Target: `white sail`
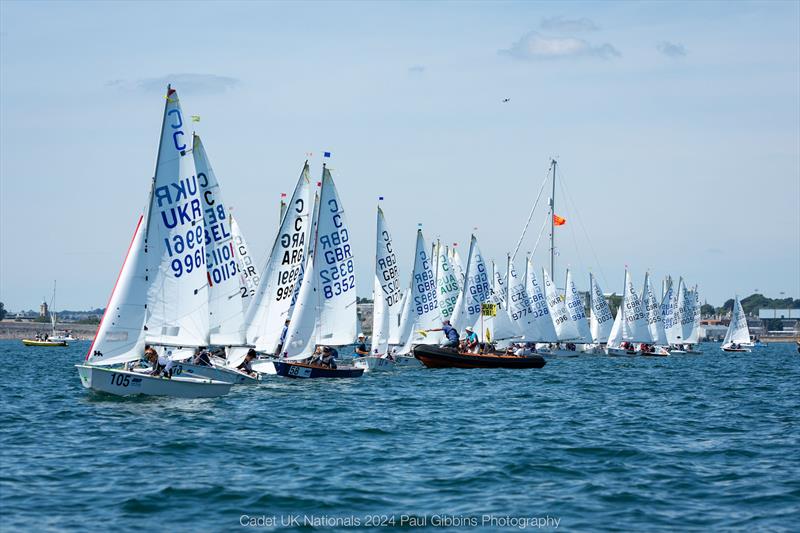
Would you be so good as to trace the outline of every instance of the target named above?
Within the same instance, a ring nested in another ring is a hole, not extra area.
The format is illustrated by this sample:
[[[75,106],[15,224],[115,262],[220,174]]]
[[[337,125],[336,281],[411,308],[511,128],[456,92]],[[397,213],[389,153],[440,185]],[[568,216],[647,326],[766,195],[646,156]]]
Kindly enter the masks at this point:
[[[686,341],[683,330],[682,321],[683,321],[682,312],[686,302],[683,278],[679,278],[677,287],[670,284],[667,289],[665,300],[662,304],[662,317],[664,321],[666,337],[670,345],[686,343]]]
[[[290,317],[289,313],[293,300],[298,293],[297,289],[310,244],[312,225],[309,220],[312,207],[309,167],[306,161],[297,183],[273,245],[264,265],[260,270],[261,278],[245,318],[247,343],[255,346],[257,350],[272,353],[276,350],[285,321]]]
[[[480,315],[481,309],[481,304],[489,298],[490,294],[489,278],[483,258],[477,244],[477,238],[473,235],[471,239],[464,285],[459,295],[451,318],[452,326],[460,331],[467,326],[472,326]]]
[[[533,311],[533,319],[538,337],[529,338],[526,333],[526,340],[533,342],[556,342],[558,338],[543,289],[537,278],[530,258],[528,258],[526,264],[526,291],[529,297]]]
[[[548,274],[546,269],[542,268],[543,278],[544,292],[557,336],[559,341],[574,340],[580,339],[577,327],[571,320],[564,301]]]
[[[681,302],[680,313],[681,329],[683,342],[690,342],[689,338],[693,335],[695,312],[695,297],[692,291],[690,291],[684,284],[683,295],[683,301]]]
[[[592,342],[600,344],[608,341],[614,321],[611,311],[600,287],[593,275],[590,272],[590,327]]]
[[[418,228],[415,251],[415,261],[412,276],[412,282],[407,311],[411,318],[407,319],[406,323],[412,322],[411,330],[400,353],[408,353],[413,345],[423,343],[437,343],[442,335],[437,332],[426,332],[428,330],[441,328],[443,320],[438,306],[436,284],[428,251],[421,229]]]
[[[698,344],[700,335],[699,334],[701,315],[701,304],[699,290],[696,285],[694,289],[691,293],[693,297],[693,316],[692,327],[690,332],[686,339],[686,342],[692,344]]]
[[[751,342],[749,330],[746,317],[737,295],[734,300],[730,323],[722,344],[722,346],[726,346],[732,343],[742,344]]]
[[[460,285],[458,281],[456,273],[451,265],[447,250],[440,245],[437,245],[438,250],[437,255],[438,259],[437,276],[437,292],[440,311],[444,319],[450,319],[460,292]]]
[[[343,208],[329,170],[324,166],[313,249],[310,255],[287,334],[284,356],[290,359],[302,359],[311,355],[315,344],[338,346],[349,344],[355,340],[357,332],[357,308],[353,250]]]
[[[193,156],[198,180],[205,227],[205,248],[209,303],[209,343],[216,345],[241,344],[244,332],[238,265],[234,249],[229,213],[222,196],[220,186],[199,136],[193,135]]]
[[[517,333],[526,341],[536,342],[542,336],[538,328],[531,299],[525,287],[525,280],[518,276],[509,258],[507,269],[507,275],[508,297],[506,301],[507,308],[506,312]]]
[[[414,324],[414,314],[412,308],[409,303],[410,301],[411,287],[407,287],[403,293],[401,300],[400,310],[398,318],[398,326],[391,334],[389,344],[394,346],[405,345],[411,333]],[[413,275],[413,264],[412,266],[412,277]]]
[[[382,209],[378,206],[377,213],[376,252],[373,298],[374,303],[371,354],[376,355],[386,355],[388,351],[391,323],[396,320],[400,305],[400,288],[397,262],[393,247],[391,236],[388,230]]]
[[[641,298],[647,317],[648,328],[654,344],[663,346],[668,344],[661,311],[661,307],[656,298],[649,276],[649,272],[646,274]]]
[[[625,284],[623,297],[621,307],[623,313],[622,328],[622,340],[635,343],[649,343],[653,342],[647,322],[647,314],[644,309],[641,300],[634,287],[632,277],[626,268],[625,275]]]
[[[189,347],[207,345],[209,338],[209,312],[204,220],[201,195],[192,154],[191,138],[187,133],[177,93],[174,89],[168,89],[155,175],[145,230],[145,252],[148,264],[148,278],[147,315],[145,321],[146,341],[153,344]]]
[[[459,254],[457,249],[454,244],[454,247],[450,251],[451,255],[450,259],[450,263],[459,285],[459,291],[463,287],[465,278],[464,265]]]
[[[622,304],[620,305],[615,316],[607,341],[608,347],[619,348],[623,340],[622,331],[622,322],[624,313]]]
[[[566,307],[569,314],[571,322],[575,325],[578,333],[578,340],[587,343],[591,341],[591,334],[584,307],[583,300],[575,285],[569,270],[567,270],[565,294],[566,300]]]
[[[143,217],[140,217],[132,240],[130,244],[112,293],[97,332],[86,356],[87,363],[95,365],[111,365],[136,360],[142,356],[144,351],[144,332],[143,328],[145,316],[147,287],[144,248],[144,228]]]
[[[240,298],[242,306],[243,312],[246,312],[250,304],[253,300],[260,280],[259,271],[254,258],[251,253],[243,234],[235,218],[231,216],[230,221],[233,244],[239,276]]]

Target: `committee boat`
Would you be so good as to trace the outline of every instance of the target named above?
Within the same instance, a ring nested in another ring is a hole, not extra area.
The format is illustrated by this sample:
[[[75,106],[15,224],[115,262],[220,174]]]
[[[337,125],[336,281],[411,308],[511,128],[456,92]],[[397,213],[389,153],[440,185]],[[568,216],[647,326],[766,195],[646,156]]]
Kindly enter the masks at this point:
[[[502,368],[513,369],[542,368],[546,363],[543,357],[539,355],[523,356],[510,355],[499,353],[478,354],[474,353],[461,353],[457,349],[441,347],[437,345],[415,345],[414,356],[429,368]]]

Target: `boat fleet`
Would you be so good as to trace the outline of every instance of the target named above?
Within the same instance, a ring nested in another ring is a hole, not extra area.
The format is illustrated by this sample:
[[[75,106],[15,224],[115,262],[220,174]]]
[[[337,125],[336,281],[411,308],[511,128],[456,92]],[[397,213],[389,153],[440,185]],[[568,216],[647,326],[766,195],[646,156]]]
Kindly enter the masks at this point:
[[[631,272],[625,268],[622,302],[614,316],[596,277],[590,274],[587,313],[583,296],[568,269],[563,293],[551,278],[554,268],[554,226],[560,218],[554,212],[556,162],[552,162],[553,193],[547,215],[551,225],[551,269],[536,269],[528,255],[523,274],[513,266],[516,253],[507,255],[505,271],[483,257],[474,234],[464,262],[457,247],[428,242],[418,227],[410,281],[404,285],[386,218],[379,201],[376,213],[373,328],[369,347],[349,365],[336,364],[337,347],[350,346],[359,338],[354,250],[344,207],[328,167],[323,165],[320,181],[313,180],[308,160],[303,165],[294,190],[282,205],[279,229],[263,263],[257,264],[223,196],[220,184],[200,137],[190,132],[176,90],[168,86],[156,165],[144,213],[139,217],[101,323],[83,363],[76,365],[83,387],[120,396],[143,394],[192,398],[215,397],[228,393],[234,385],[256,384],[267,378],[357,378],[368,372],[415,366],[481,368],[542,368],[545,358],[594,354],[664,356],[674,353],[698,353],[700,302],[698,288],[666,279],[659,300],[646,273],[641,293],[636,290]],[[732,323],[723,350],[746,351],[747,324],[737,298]],[[466,340],[448,347],[441,346],[451,327]]]

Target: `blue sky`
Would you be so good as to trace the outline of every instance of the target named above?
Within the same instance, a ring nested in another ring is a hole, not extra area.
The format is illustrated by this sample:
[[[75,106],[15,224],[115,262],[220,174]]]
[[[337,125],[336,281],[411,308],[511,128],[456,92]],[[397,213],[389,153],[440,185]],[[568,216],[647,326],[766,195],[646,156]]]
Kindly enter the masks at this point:
[[[197,127],[224,190],[256,255],[263,258],[275,235],[279,194],[291,191],[307,152],[314,152],[312,172],[320,173],[322,150],[333,151],[334,176],[352,228],[361,296],[371,295],[376,197],[383,194],[386,217],[408,277],[417,223],[422,223],[427,237],[466,245],[475,226],[483,254],[504,264],[505,253],[514,247],[552,155],[558,157],[565,186],[557,191],[557,211],[569,221],[558,230],[557,280],[563,285],[563,267],[570,264],[580,288],[587,289],[589,268],[597,274],[604,290],[621,292],[626,263],[640,283],[647,268],[657,280],[669,272],[699,286],[711,304],[758,289],[769,296],[800,296],[800,9],[798,2],[719,3],[481,2],[459,3],[229,3],[17,2],[0,2],[0,298],[10,310],[34,308],[58,278],[58,308],[104,307],[147,192],[155,161],[165,85],[170,80],[178,89],[185,112],[203,117]],[[522,250],[532,249],[545,213],[537,212]],[[538,266],[548,260],[542,243],[534,256]]]

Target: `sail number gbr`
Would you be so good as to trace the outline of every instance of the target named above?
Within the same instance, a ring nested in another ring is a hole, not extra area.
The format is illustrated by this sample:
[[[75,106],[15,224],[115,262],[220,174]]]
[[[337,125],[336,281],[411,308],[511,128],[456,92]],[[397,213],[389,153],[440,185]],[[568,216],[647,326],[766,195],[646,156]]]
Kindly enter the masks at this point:
[[[349,291],[355,289],[355,283],[353,257],[349,240],[349,234],[346,228],[336,200],[331,198],[328,203],[332,215],[331,220],[334,229],[329,233],[319,235],[319,249],[317,253],[323,255],[325,266],[320,267],[319,276],[322,293],[326,299],[330,299]]]

